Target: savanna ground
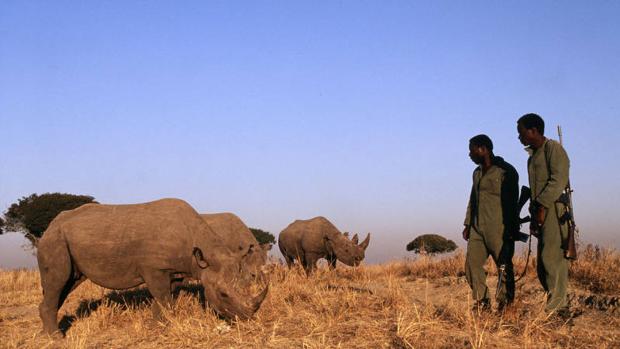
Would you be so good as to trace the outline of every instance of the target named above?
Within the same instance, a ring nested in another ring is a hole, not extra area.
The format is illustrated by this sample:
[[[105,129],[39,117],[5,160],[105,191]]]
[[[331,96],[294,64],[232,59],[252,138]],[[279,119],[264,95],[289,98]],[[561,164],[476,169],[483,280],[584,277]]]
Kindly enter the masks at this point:
[[[104,289],[87,281],[71,294],[59,313],[62,328],[66,330],[66,339],[54,339],[42,334],[37,305],[42,300],[38,270],[0,271],[0,348],[183,348],[187,347],[216,348],[465,348],[525,347],[620,348],[620,311],[618,302],[620,278],[620,255],[614,250],[603,250],[590,246],[581,250],[580,259],[572,264],[570,294],[572,310],[576,317],[568,321],[545,316],[541,311],[545,301],[531,262],[526,275],[517,285],[517,297],[514,306],[503,314],[473,312],[467,283],[462,275],[464,260],[462,253],[442,258],[421,258],[353,268],[340,266],[334,271],[322,268],[308,279],[299,269],[288,270],[277,263],[272,265],[270,290],[267,298],[253,320],[228,323],[201,305],[198,285],[190,285],[180,290],[176,305],[164,314],[166,321],[158,322],[153,319],[149,305],[151,301],[148,291],[142,288],[120,292]],[[496,278],[495,268],[488,264],[489,278],[488,283],[493,295]],[[525,267],[525,257],[515,257],[517,273]]]

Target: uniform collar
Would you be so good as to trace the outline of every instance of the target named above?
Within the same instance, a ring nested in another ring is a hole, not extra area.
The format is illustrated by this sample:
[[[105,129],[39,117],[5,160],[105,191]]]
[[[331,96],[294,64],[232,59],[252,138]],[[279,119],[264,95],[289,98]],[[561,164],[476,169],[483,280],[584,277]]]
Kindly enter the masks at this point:
[[[525,147],[524,150],[530,155],[528,156],[532,156],[540,149],[544,149],[546,146],[547,142],[549,142],[549,138],[545,138],[545,140],[541,146],[537,149],[536,150],[534,149],[530,146]]]

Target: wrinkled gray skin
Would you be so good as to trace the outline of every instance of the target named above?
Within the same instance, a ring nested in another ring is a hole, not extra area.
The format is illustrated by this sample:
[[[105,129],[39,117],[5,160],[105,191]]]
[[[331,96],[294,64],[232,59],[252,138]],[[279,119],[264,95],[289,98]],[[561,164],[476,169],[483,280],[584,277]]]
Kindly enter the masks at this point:
[[[58,334],[57,312],[71,291],[87,278],[99,286],[112,289],[127,289],[145,283],[156,301],[152,304],[155,317],[160,317],[160,306],[167,306],[172,302],[171,287],[174,279],[188,277],[202,281],[206,301],[216,312],[226,318],[250,318],[259,308],[267,293],[268,286],[255,298],[240,294],[233,284],[241,269],[242,258],[247,251],[231,252],[216,239],[209,227],[194,209],[185,202],[177,199],[164,199],[148,203],[131,205],[111,205],[87,204],[73,210],[63,212],[53,220],[39,242],[37,254],[43,292],[43,300],[39,307],[44,331],[50,334]]]
[[[257,279],[262,280],[266,280],[261,268],[267,263],[268,257],[268,251],[272,248],[271,244],[260,245],[250,230],[239,217],[231,213],[215,213],[213,214],[202,214],[200,215],[210,227],[215,234],[230,250],[247,251],[243,259],[242,267],[244,270],[241,277],[246,277],[250,279],[243,279],[242,282],[248,283]]]
[[[344,234],[340,233],[336,227],[324,217],[316,217],[308,220],[297,220],[291,224],[280,233],[278,240],[278,245],[290,268],[296,259],[302,264],[307,274],[311,274],[316,267],[316,262],[321,258],[326,258],[331,268],[335,268],[337,259],[348,266],[358,266],[365,256],[365,251],[369,244],[370,233],[361,244],[357,244],[358,241],[357,234],[350,240]]]

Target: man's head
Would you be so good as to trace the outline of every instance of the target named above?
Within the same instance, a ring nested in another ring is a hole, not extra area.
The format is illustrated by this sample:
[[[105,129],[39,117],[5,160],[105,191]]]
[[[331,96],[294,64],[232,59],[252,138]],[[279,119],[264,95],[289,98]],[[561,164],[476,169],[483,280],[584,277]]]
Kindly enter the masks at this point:
[[[470,139],[469,144],[469,155],[471,159],[474,163],[479,164],[483,163],[485,158],[493,155],[493,144],[490,138],[487,135],[481,134]]]
[[[543,119],[539,115],[532,113],[528,113],[519,118],[517,122],[517,128],[519,135],[519,139],[523,145],[530,146],[534,145],[544,138],[544,131],[545,125]]]

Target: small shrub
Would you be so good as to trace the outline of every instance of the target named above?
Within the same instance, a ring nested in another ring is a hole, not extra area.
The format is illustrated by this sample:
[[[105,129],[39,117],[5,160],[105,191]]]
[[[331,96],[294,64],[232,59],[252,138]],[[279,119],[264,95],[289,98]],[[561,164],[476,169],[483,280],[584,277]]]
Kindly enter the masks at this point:
[[[256,239],[261,245],[268,244],[275,244],[275,237],[269,232],[256,228],[249,228],[252,233]]]
[[[435,234],[425,234],[419,236],[409,243],[406,247],[407,251],[412,251],[415,253],[420,253],[437,254],[450,252],[454,251],[457,247],[454,241],[445,238],[439,235]]]

